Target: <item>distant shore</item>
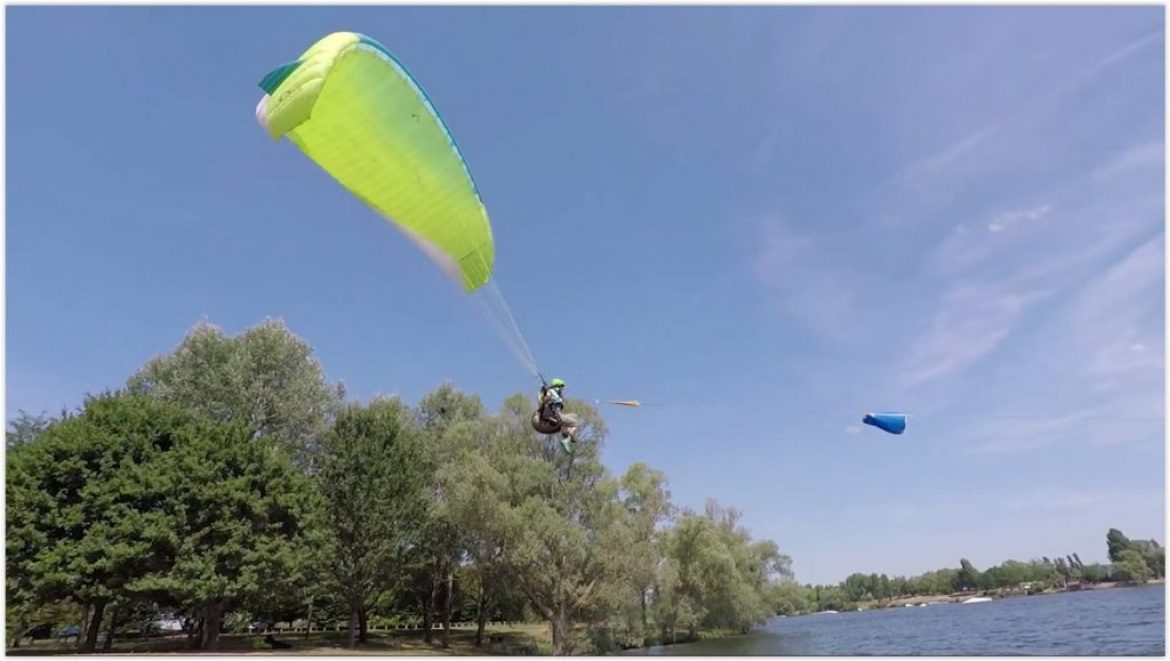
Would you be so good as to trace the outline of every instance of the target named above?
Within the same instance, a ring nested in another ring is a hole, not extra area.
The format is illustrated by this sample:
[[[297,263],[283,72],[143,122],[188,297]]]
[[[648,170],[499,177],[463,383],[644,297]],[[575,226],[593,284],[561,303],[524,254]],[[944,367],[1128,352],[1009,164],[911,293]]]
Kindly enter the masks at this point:
[[[888,600],[874,600],[858,602],[858,610],[866,610],[948,603],[959,603],[975,597],[988,597],[993,599],[1032,596],[1058,593],[1156,585],[1164,584],[1165,579],[1155,579],[1143,583],[1109,582],[1071,584],[1065,587],[1045,589],[1041,591],[1031,592],[1022,589],[1016,590],[1008,590],[1002,589],[973,591],[943,595],[928,595],[896,598]]]

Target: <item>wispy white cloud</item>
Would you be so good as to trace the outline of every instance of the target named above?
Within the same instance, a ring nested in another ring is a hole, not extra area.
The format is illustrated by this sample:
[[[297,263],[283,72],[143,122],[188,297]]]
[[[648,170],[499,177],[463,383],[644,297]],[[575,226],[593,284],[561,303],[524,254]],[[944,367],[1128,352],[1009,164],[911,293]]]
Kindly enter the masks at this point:
[[[1071,85],[1083,84],[1114,65],[1127,59],[1149,45],[1163,38],[1164,34],[1163,30],[1156,30],[1125,45],[1113,51],[1105,57],[1082,70],[1070,81]]]
[[[924,269],[946,288],[931,322],[915,342],[904,369],[904,386],[910,387],[971,367],[993,352],[1025,317],[1030,305],[1056,293],[1073,292],[1111,266],[1110,258],[1158,228],[1162,222],[1163,194],[1146,175],[1162,163],[1149,144],[1134,147],[1047,193],[1052,201],[993,214],[989,222],[956,226],[927,258]],[[1059,340],[1037,348],[1048,355],[1060,352],[1071,362],[1088,364],[1100,374],[1162,366],[1161,342],[1157,339],[1162,310],[1163,241],[1160,234],[1083,292],[1081,301],[1060,325],[1047,325]],[[1074,345],[1064,340],[1069,337],[1079,338]]]
[[[872,340],[864,372],[850,386],[920,413],[979,403],[989,415],[970,426],[943,432],[968,452],[991,455],[1039,450],[1061,442],[1084,446],[1148,440],[1162,410],[1163,387],[1156,381],[1164,368],[1162,238],[1150,238],[1164,222],[1164,140],[1140,127],[1102,145],[1117,112],[1081,112],[1070,120],[1070,103],[1083,103],[1089,85],[1111,86],[1111,75],[1159,39],[1160,32],[1124,45],[1066,76],[1039,81],[1033,93],[963,118],[968,132],[902,167],[863,204],[864,219],[847,241],[780,223],[767,223],[756,250],[755,273],[782,309],[830,337]],[[1117,103],[1140,103],[1137,89],[1124,87]],[[842,243],[864,244],[867,248],[843,256]],[[1033,418],[994,417],[1015,412]],[[930,131],[945,135],[937,123]]]
[[[996,233],[1002,232],[1023,221],[1036,221],[1046,216],[1051,209],[1050,205],[1043,205],[1034,209],[1011,211],[1000,214],[988,224],[987,228],[989,232]]]
[[[1085,88],[1098,82],[1104,73],[1139,53],[1162,37],[1161,30],[1133,41],[1068,75],[1048,82],[1014,104],[998,108],[982,120],[983,125],[952,143],[920,157],[900,168],[878,188],[877,197],[881,212],[875,213],[872,222],[886,227],[904,227],[917,221],[934,218],[929,213],[975,182],[987,177],[1002,177],[1005,170],[1019,169],[1025,163],[1038,163],[1056,158],[1058,150],[1068,147],[1068,135],[1052,142],[1052,134],[1045,131],[1048,118],[1067,112],[1067,103]],[[1150,151],[1133,154],[1134,158],[1156,158]]]
[[[1165,153],[1165,147],[1162,138],[1136,145],[1126,149],[1116,157],[1095,171],[1090,176],[1091,181],[1099,183],[1132,173],[1136,170],[1147,170],[1153,173],[1164,167]]]
[[[1067,321],[1075,333],[1077,353],[1085,357],[1080,364],[1085,375],[1113,377],[1142,372],[1156,375],[1164,371],[1163,335],[1165,262],[1164,255],[1164,234],[1160,234],[1135,249],[1081,291],[1071,306]]]
[[[944,297],[925,336],[914,345],[903,371],[902,387],[909,388],[941,377],[974,364],[994,351],[1009,334],[1028,305],[1038,298],[1043,292],[1016,292],[993,285],[969,284],[953,288]]]
[[[830,338],[840,340],[852,337],[856,328],[855,322],[857,291],[847,280],[848,276],[836,255],[825,240],[795,233],[784,224],[773,220],[760,224],[761,233],[753,268],[756,278],[773,296],[772,300],[784,311],[795,316]]]
[[[964,444],[965,451],[971,454],[1016,454],[1048,447],[1059,442],[1067,443],[1071,433],[1079,431],[1109,411],[1101,406],[1074,411],[1064,415],[1049,417],[1027,417],[991,416],[981,420],[964,436],[970,441]]]
[[[1030,208],[999,212],[974,227],[963,224],[958,224],[930,255],[927,263],[934,271],[945,274],[954,274],[968,269],[1027,240],[1032,236],[1041,232],[1043,228],[1028,226],[1045,218],[1052,209],[1051,204],[1044,203]],[[1009,230],[1015,230],[1012,236],[997,236]],[[1019,231],[1025,231],[1025,236],[1019,236]]]
[[[841,506],[849,521],[981,521],[982,532],[954,525],[947,557],[977,552],[983,538],[986,561],[1051,552],[1053,538],[1089,559],[1067,521],[1090,522],[1092,527],[1162,520],[1162,502],[1160,460],[1164,451],[1163,227],[1165,220],[1164,145],[1156,55],[1162,32],[1133,40],[1132,21],[1120,27],[1078,25],[1049,33],[1064,43],[1033,59],[1016,57],[1019,75],[1005,75],[1005,93],[969,95],[974,86],[949,84],[945,71],[977,66],[967,54],[950,56],[940,48],[938,61],[909,68],[916,83],[886,95],[897,112],[877,101],[862,120],[892,126],[880,139],[860,142],[858,158],[844,174],[855,191],[858,177],[878,172],[860,198],[836,199],[821,190],[820,207],[801,198],[791,208],[826,208],[836,229],[858,216],[847,242],[867,246],[842,259],[842,248],[815,222],[784,226],[769,250],[768,289],[803,318],[835,319],[839,325],[857,324],[862,344],[816,358],[826,369],[801,380],[824,380],[825,402],[874,402],[918,414],[899,448],[908,462],[936,467],[935,477],[912,481],[898,499],[858,499]],[[1033,20],[1006,37],[998,28],[988,30],[1010,49],[1049,21]],[[966,466],[996,488],[974,499],[975,482],[953,482],[952,472],[967,476]],[[1080,485],[1101,461],[1127,467]],[[830,430],[853,440],[858,425],[843,420]],[[834,284],[823,298],[812,293],[821,277]],[[938,550],[937,540],[924,540],[923,546]],[[891,65],[892,79],[907,71]],[[850,297],[832,298],[839,288]]]
[[[1001,126],[997,122],[977,130],[936,152],[923,157],[903,167],[893,178],[893,183],[900,186],[917,187],[930,183],[931,179],[966,157],[995,135]]]

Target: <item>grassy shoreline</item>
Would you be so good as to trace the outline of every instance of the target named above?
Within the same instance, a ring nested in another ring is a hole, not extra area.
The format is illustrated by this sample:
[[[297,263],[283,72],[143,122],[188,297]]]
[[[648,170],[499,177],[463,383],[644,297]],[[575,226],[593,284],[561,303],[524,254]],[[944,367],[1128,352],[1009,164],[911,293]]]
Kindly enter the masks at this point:
[[[483,647],[474,646],[475,629],[451,629],[449,647],[441,645],[442,630],[435,630],[432,643],[424,643],[422,631],[370,631],[369,642],[354,648],[345,647],[346,631],[334,631],[306,633],[272,634],[276,640],[289,644],[290,648],[273,649],[264,642],[265,634],[223,634],[214,650],[190,650],[183,635],[141,640],[116,640],[109,654],[155,654],[310,655],[348,655],[477,656],[500,655],[508,656],[551,655],[551,634],[546,622],[486,627]],[[79,654],[75,644],[64,644],[57,639],[5,649],[8,656]],[[733,637],[743,634],[733,631],[709,630],[699,632],[697,640],[679,639],[675,641],[620,649],[614,653]]]
[[[540,641],[549,638],[544,623],[485,628],[484,647],[475,647],[475,629],[451,629],[450,646],[442,647],[442,630],[435,630],[431,644],[423,641],[423,631],[370,631],[367,642],[355,648],[346,648],[347,631],[335,631],[286,633],[222,634],[215,648],[207,650],[188,649],[186,636],[180,635],[140,640],[116,640],[110,654],[162,653],[201,654],[298,654],[353,655],[368,654],[391,655],[522,655],[538,653]],[[43,641],[35,644],[6,649],[7,655],[77,654],[76,645],[65,645],[58,641]],[[267,635],[291,647],[274,649],[264,641]]]
[[[272,634],[276,639],[292,647],[274,649],[264,642],[266,634],[223,634],[214,650],[189,650],[186,637],[181,635],[140,640],[116,640],[109,654],[216,654],[339,655],[484,656],[499,655],[508,656],[551,655],[551,635],[547,622],[486,627],[483,647],[474,646],[475,630],[466,628],[451,629],[449,647],[441,645],[442,631],[435,630],[432,643],[424,643],[422,631],[370,631],[369,642],[354,648],[345,647],[347,633],[343,631],[304,633]],[[913,596],[881,601],[871,600],[857,603],[857,610],[874,610],[931,604],[958,603],[973,597],[1009,598],[1070,592],[1164,585],[1166,579],[1156,579],[1142,583],[1111,582],[1083,585],[1076,588],[1053,588],[1030,594],[997,590],[939,595]],[[41,641],[4,650],[10,656],[79,654],[76,644],[66,644],[58,639]],[[613,653],[618,653],[738,637],[746,633],[730,630],[700,630],[696,639],[682,637],[673,641],[623,648]]]

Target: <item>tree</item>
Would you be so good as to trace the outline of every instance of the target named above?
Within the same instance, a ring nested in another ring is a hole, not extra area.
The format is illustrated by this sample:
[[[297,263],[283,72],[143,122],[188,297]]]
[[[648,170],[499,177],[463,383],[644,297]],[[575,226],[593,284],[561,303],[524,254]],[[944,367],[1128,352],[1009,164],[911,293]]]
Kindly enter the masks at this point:
[[[506,488],[506,478],[494,468],[488,455],[490,447],[466,448],[443,467],[441,481],[448,485],[445,514],[462,532],[462,541],[471,562],[467,573],[474,586],[475,618],[477,625],[475,646],[482,646],[484,633],[490,610],[508,590],[503,557],[506,543],[499,498]],[[452,434],[465,434],[473,437],[486,436],[490,438],[492,427],[490,421],[481,420],[473,422],[466,422],[453,430]]]
[[[320,495],[313,481],[294,467],[288,455],[275,450],[285,445],[276,437],[257,438],[254,428],[240,423],[205,423],[195,432],[176,439],[158,471],[166,480],[167,496],[160,505],[164,511],[174,513],[174,528],[169,538],[171,562],[138,582],[136,591],[199,615],[201,626],[197,644],[202,650],[215,648],[226,613],[234,608],[283,607],[299,604],[305,587],[315,579],[316,553],[325,545],[320,533]]]
[[[658,558],[661,551],[658,547],[658,526],[674,513],[669,492],[666,488],[666,475],[640,462],[631,465],[621,479],[620,485],[624,506],[629,514],[632,531],[632,545],[626,552],[631,564],[630,573],[632,586],[637,596],[640,628],[638,634],[643,640],[649,629],[649,601],[657,573]]]
[[[594,620],[614,604],[615,586],[630,583],[624,555],[630,541],[627,511],[617,499],[618,485],[605,471],[598,458],[599,445],[605,437],[605,425],[592,407],[570,399],[565,408],[581,417],[582,423],[572,455],[566,456],[555,441],[534,435],[527,423],[532,404],[520,394],[505,401],[493,442],[499,449],[490,455],[502,480],[502,490],[494,496],[507,550],[504,560],[508,576],[525,594],[536,611],[550,624],[554,654],[561,655],[572,652],[571,628],[574,622]]]
[[[1096,564],[1089,565],[1082,567],[1082,576],[1087,580],[1093,582],[1100,582],[1110,580],[1113,574],[1114,568],[1108,565]]]
[[[661,592],[658,596],[658,620],[662,629],[661,640],[675,642],[675,629],[684,629],[689,639],[693,639],[707,614],[705,605],[708,600],[714,600],[710,593],[715,590],[726,589],[734,580],[732,561],[723,548],[711,520],[687,510],[663,538],[665,563],[660,581]]]
[[[979,573],[967,559],[963,558],[960,563],[960,569],[956,577],[955,582],[956,587],[960,590],[968,590],[978,587],[980,580]]]
[[[416,577],[415,584],[423,588],[424,618],[424,641],[431,642],[431,624],[440,594],[442,598],[443,645],[448,647],[453,603],[455,570],[464,553],[463,532],[454,519],[455,515],[448,501],[452,484],[451,473],[442,469],[461,452],[461,443],[475,443],[464,433],[448,434],[454,427],[481,419],[485,413],[479,397],[462,393],[448,382],[425,396],[420,403],[416,415],[426,441],[422,462],[429,481],[427,487],[429,505],[428,514],[420,529],[420,543],[417,549],[421,576]]]
[[[48,427],[38,441],[10,453],[7,489],[9,534],[7,542],[9,576],[17,575],[16,593],[36,603],[69,598],[91,610],[83,650],[93,652],[107,607],[145,598],[219,605],[274,593],[296,574],[289,565],[287,542],[302,536],[302,504],[312,487],[266,447],[252,442],[251,430],[235,425],[217,425],[195,417],[176,406],[136,393],[114,393],[88,399],[81,414]],[[213,644],[218,632],[217,610],[205,611],[203,646]]]
[[[787,581],[776,584],[771,592],[771,601],[775,614],[792,615],[809,611],[812,607],[813,596],[810,588],[800,585],[794,581]]]
[[[848,576],[841,585],[842,589],[851,601],[858,601],[863,599],[868,593],[868,577],[860,573],[855,573]]]
[[[480,397],[461,392],[450,383],[446,383],[424,396],[420,402],[416,415],[423,429],[439,439],[451,427],[462,422],[471,421],[482,418],[485,412]]]
[[[327,383],[322,369],[308,344],[294,335],[279,321],[267,320],[235,337],[227,337],[220,329],[205,323],[198,323],[172,353],[152,359],[128,380],[129,387],[182,407],[215,422],[236,422],[252,428],[256,438],[273,437],[303,466],[310,465],[315,446],[327,429],[328,421],[343,399],[343,387]]]
[[[329,539],[327,567],[349,610],[349,647],[355,647],[358,641],[366,642],[366,612],[384,591],[395,586],[396,568],[404,562],[425,514],[424,477],[421,468],[421,439],[411,419],[411,410],[396,399],[384,398],[372,401],[368,406],[350,405],[341,410],[330,433],[326,435],[319,459],[318,483],[324,498],[325,526]]]
[[[1129,548],[1130,541],[1120,530],[1112,528],[1107,532],[1107,544],[1109,560],[1116,563],[1120,561],[1121,553]]]
[[[1149,540],[1135,539],[1128,542],[1127,550],[1134,550],[1141,556],[1148,567],[1153,573],[1155,579],[1164,576],[1164,549],[1154,540]]]
[[[1117,570],[1123,580],[1135,582],[1144,582],[1153,578],[1154,574],[1148,566],[1140,553],[1133,549],[1126,549],[1120,552],[1116,564]]]
[[[31,415],[20,409],[16,417],[10,421],[6,430],[6,447],[10,450],[18,446],[34,441],[55,421],[43,413],[36,416]]]
[[[659,610],[663,639],[674,639],[675,628],[686,630],[688,638],[694,639],[700,628],[732,629],[746,632],[772,613],[766,597],[772,593],[773,580],[790,576],[789,560],[779,552],[773,542],[753,544],[747,531],[738,525],[739,511],[725,508],[710,500],[703,515],[686,511],[664,538],[665,571],[662,597],[663,605]]]
[[[162,457],[178,440],[195,434],[194,421],[181,410],[138,395],[108,393],[87,399],[80,415],[45,427],[36,443],[21,444],[10,450],[7,459],[7,572],[10,598],[31,607],[67,599],[88,608],[90,615],[81,651],[95,652],[99,627],[107,605],[134,591],[137,581],[170,565],[177,538],[173,513],[160,505],[174,489],[167,472],[161,468]]]
[[[1165,549],[1161,547],[1155,546],[1142,556],[1153,573],[1154,578],[1161,578],[1165,576]]]

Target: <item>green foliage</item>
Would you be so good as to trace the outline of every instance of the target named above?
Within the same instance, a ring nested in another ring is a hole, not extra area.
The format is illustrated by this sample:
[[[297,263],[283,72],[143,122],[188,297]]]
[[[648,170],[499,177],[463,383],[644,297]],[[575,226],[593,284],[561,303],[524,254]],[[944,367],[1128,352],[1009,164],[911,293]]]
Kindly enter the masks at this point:
[[[450,384],[445,384],[423,397],[415,414],[424,439],[424,450],[419,459],[419,468],[426,477],[426,512],[418,522],[418,542],[414,549],[412,564],[411,590],[423,605],[424,638],[429,642],[431,635],[430,624],[437,608],[444,624],[443,645],[448,644],[449,623],[460,595],[456,593],[455,574],[469,544],[466,531],[460,527],[462,513],[452,500],[454,491],[460,486],[462,465],[468,454],[475,451],[479,444],[480,423],[484,415],[484,409],[478,397],[463,393]]]
[[[180,410],[136,395],[105,395],[88,399],[82,415],[48,426],[35,442],[16,447],[8,453],[6,489],[7,509],[7,569],[9,594],[17,600],[43,604],[58,599],[70,599],[82,604],[107,603],[128,593],[139,578],[170,563],[175,547],[174,514],[159,506],[172,492],[171,476],[162,468],[165,454],[178,442],[194,435],[193,421]]]
[[[1112,565],[1084,565],[1077,554],[1026,562],[1009,560],[980,572],[969,562],[911,577],[856,572],[834,587],[797,584],[790,559],[772,540],[754,540],[737,511],[710,500],[701,513],[672,505],[665,474],[638,462],[620,476],[611,475],[599,459],[608,431],[596,408],[572,399],[565,408],[583,420],[571,455],[555,439],[534,434],[528,421],[535,402],[520,393],[505,399],[498,413],[487,412],[479,398],[444,383],[412,408],[393,397],[343,405],[341,387],[327,384],[309,346],[276,322],[266,322],[232,339],[201,323],[173,353],[152,360],[129,379],[130,391],[88,398],[79,413],[50,418],[19,413],[8,425],[6,570],[8,636],[13,642],[31,627],[76,624],[93,612],[84,649],[93,651],[99,627],[141,630],[163,610],[185,617],[196,646],[212,648],[221,629],[240,631],[254,618],[289,622],[309,615],[318,623],[350,618],[352,645],[363,641],[369,622],[384,623],[538,618],[549,623],[552,653],[604,653],[631,647],[701,638],[705,631],[748,631],[772,615],[855,609],[862,603],[979,589],[1033,592],[1074,580],[1140,582],[1164,576],[1164,550],[1155,540],[1131,540],[1114,528],[1106,536]]]
[[[1106,538],[1109,558],[1111,562],[1121,562],[1121,553],[1129,547],[1129,540],[1120,530],[1112,528],[1108,531]]]
[[[298,596],[312,577],[314,554],[322,545],[319,522],[320,500],[314,482],[294,468],[287,456],[274,450],[278,442],[255,441],[253,429],[237,424],[203,425],[199,432],[177,442],[164,458],[160,472],[167,477],[169,494],[162,506],[174,514],[170,543],[173,554],[165,570],[148,576],[137,584],[138,591],[164,603],[203,610],[204,636],[200,644],[206,648],[214,644],[223,612],[232,608],[277,608],[301,601]]]
[[[1129,548],[1121,551],[1115,564],[1117,575],[1121,580],[1136,582],[1145,582],[1154,578],[1154,574],[1139,551],[1135,549]]]
[[[1154,578],[1163,578],[1165,575],[1165,549],[1161,547],[1157,547],[1149,550],[1142,557],[1146,562],[1152,573]]]
[[[178,407],[141,394],[119,393],[88,399],[80,415],[49,426],[35,443],[25,444],[8,455],[8,594],[33,605],[64,599],[99,607],[147,598],[177,606],[228,599],[236,603],[271,598],[297,579],[295,557],[308,539],[306,516],[311,507],[312,484],[264,444],[253,443],[251,430],[235,425],[217,425],[197,418]]]
[[[703,514],[687,511],[663,537],[665,561],[660,581],[659,610],[663,639],[676,640],[678,631],[686,631],[686,638],[693,639],[701,628],[746,631],[776,612],[776,603],[770,599],[777,582],[788,577],[788,559],[780,554],[773,543],[752,543],[747,531],[738,525],[739,511],[726,509],[711,501]]]
[[[6,431],[6,446],[8,450],[34,441],[55,421],[44,413],[34,416],[20,409],[14,418],[9,421]]]
[[[318,460],[318,481],[324,500],[323,532],[327,540],[322,564],[331,579],[329,586],[340,593],[354,626],[384,591],[398,588],[401,577],[395,570],[407,560],[411,548],[417,543],[426,505],[424,497],[425,476],[421,469],[422,440],[412,421],[410,408],[395,399],[386,398],[373,400],[368,406],[353,404],[341,409],[332,429],[325,437]],[[355,642],[359,632],[351,631],[351,646]]]
[[[977,588],[980,582],[980,573],[974,567],[968,559],[964,558],[960,562],[960,569],[955,579],[955,587],[959,590],[971,590]]]
[[[778,613],[787,614],[825,610],[849,610],[866,601],[882,602],[903,597],[947,595],[960,590],[1008,591],[1023,594],[1034,594],[1075,581],[1102,582],[1115,580],[1141,582],[1164,577],[1164,549],[1154,540],[1130,540],[1116,528],[1107,533],[1107,549],[1114,564],[1084,564],[1078,554],[1074,553],[1059,557],[1028,561],[1009,560],[980,572],[967,559],[961,559],[959,569],[946,568],[909,577],[853,573],[836,586],[789,586],[773,590],[771,601]]]
[[[1102,582],[1112,580],[1114,573],[1114,567],[1111,565],[1104,565],[1097,563],[1090,565],[1082,566],[1082,575],[1084,579],[1093,582]]]
[[[812,609],[814,595],[810,594],[810,590],[805,586],[800,585],[794,581],[785,581],[774,584],[770,589],[768,594],[769,600],[775,613],[785,615],[793,615],[808,612]]]
[[[1114,562],[1123,580],[1143,581],[1165,577],[1165,567],[1164,550],[1156,540],[1131,540],[1118,529],[1110,529],[1106,536],[1110,560]]]
[[[318,623],[350,618],[356,645],[370,623],[543,618],[552,632],[551,653],[605,652],[719,630],[746,631],[776,612],[799,612],[814,604],[812,593],[794,582],[790,560],[772,540],[753,540],[735,511],[710,502],[704,512],[676,512],[663,473],[641,463],[614,477],[599,460],[608,429],[590,404],[570,399],[565,408],[583,420],[573,452],[567,455],[555,438],[533,434],[528,420],[535,403],[521,393],[508,398],[494,415],[475,397],[444,383],[412,408],[392,397],[344,405],[342,387],[327,383],[309,345],[272,320],[232,337],[205,323],[193,328],[174,351],[151,360],[128,379],[128,391],[89,399],[77,414],[51,418],[21,414],[9,422],[7,575],[9,638],[35,625],[90,624],[86,649],[94,649],[99,629],[141,632],[165,612],[181,617],[195,647],[214,648],[220,631],[243,631],[255,618],[269,623],[311,619]]]
[[[131,390],[147,393],[216,422],[235,422],[251,427],[257,437],[274,437],[300,462],[307,465],[318,441],[327,429],[328,420],[341,403],[343,387],[329,385],[308,344],[291,333],[278,321],[268,320],[234,337],[228,337],[220,329],[205,323],[197,324],[172,353],[152,359],[127,381]]]
[[[15,646],[20,645],[20,640],[35,633],[41,633],[43,638],[50,634],[55,634],[70,625],[81,625],[87,616],[85,607],[68,600],[52,601],[45,603],[38,603],[23,599],[14,601],[10,590],[6,611],[6,639]]]
[[[573,622],[594,621],[614,606],[631,571],[622,553],[632,540],[628,512],[618,500],[618,483],[607,475],[596,454],[606,432],[595,411],[582,403],[570,401],[565,407],[581,417],[582,424],[574,454],[566,456],[553,443],[526,430],[528,412],[505,411],[491,439],[499,449],[488,453],[499,476],[490,483],[502,488],[491,495],[501,533],[508,551],[504,561],[507,573],[529,599],[537,612],[550,622],[555,653],[570,653],[579,642],[570,637]]]

